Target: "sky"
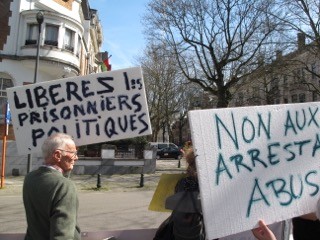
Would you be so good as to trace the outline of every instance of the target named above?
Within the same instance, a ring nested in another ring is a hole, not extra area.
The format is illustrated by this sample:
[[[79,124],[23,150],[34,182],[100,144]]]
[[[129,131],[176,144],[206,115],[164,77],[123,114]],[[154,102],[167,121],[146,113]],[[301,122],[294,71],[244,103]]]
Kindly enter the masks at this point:
[[[103,30],[103,40],[101,52],[107,51],[111,55],[110,62],[112,66],[112,70],[114,70],[137,66],[137,57],[141,55],[145,47],[145,39],[143,33],[142,17],[145,13],[147,2],[150,0],[89,0],[90,8],[98,10],[98,14]]]

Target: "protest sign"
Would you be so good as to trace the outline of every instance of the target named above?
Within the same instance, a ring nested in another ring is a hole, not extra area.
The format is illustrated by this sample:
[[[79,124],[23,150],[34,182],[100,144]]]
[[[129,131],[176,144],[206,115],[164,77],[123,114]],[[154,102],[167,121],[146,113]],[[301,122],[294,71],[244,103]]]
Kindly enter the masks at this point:
[[[40,152],[42,143],[47,137],[56,132],[64,132],[74,137],[75,143],[79,146],[83,145],[146,135],[151,134],[151,128],[146,98],[142,72],[140,67],[126,69],[57,80],[17,87],[7,89],[7,93],[12,115],[12,121],[18,149],[20,154],[27,154],[35,152]]]
[[[320,177],[320,103],[309,103],[232,108],[190,111],[189,116],[193,143],[195,150],[202,205],[208,239],[213,239],[255,228],[259,219],[264,219],[268,224],[315,211],[316,203],[319,197]]]

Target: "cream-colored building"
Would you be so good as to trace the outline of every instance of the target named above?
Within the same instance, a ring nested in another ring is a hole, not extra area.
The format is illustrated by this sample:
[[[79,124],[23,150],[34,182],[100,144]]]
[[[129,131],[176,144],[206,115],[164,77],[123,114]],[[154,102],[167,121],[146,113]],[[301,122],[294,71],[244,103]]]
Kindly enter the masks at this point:
[[[100,52],[103,37],[101,24],[96,10],[90,8],[89,4],[89,0],[0,0],[0,138],[4,140],[5,126],[4,121],[5,111],[5,107],[7,100],[6,89],[12,87],[70,77],[85,75],[93,73],[101,72],[102,57],[107,54]],[[17,151],[16,147],[14,133],[11,125],[9,129],[9,134],[6,138],[7,142],[6,147],[6,154],[7,164],[5,168],[6,174],[17,172],[21,174],[26,174],[29,168],[40,166],[43,161],[40,154],[32,155],[30,163],[28,155],[20,156]],[[2,150],[0,150],[1,155],[4,156]],[[3,146],[4,141],[0,141]]]
[[[20,86],[26,84],[82,75],[86,75],[91,73],[100,72],[101,54],[99,54],[103,37],[102,30],[97,11],[89,7],[89,0],[1,0],[0,19],[0,92],[1,126],[3,119],[3,111],[6,100],[6,88],[14,86]],[[36,78],[35,72],[38,47],[38,38],[40,36],[38,73]],[[42,17],[43,22],[40,25],[38,22]],[[0,137],[4,131],[0,130]]]
[[[280,52],[277,51],[275,60],[270,63],[264,65],[260,70],[253,74],[243,82],[239,83],[233,93],[233,98],[229,105],[230,107],[239,106],[265,105],[270,104],[279,104],[305,102],[320,101],[319,90],[320,77],[316,76],[320,73],[320,58],[318,58],[317,53],[319,51],[319,47],[312,44],[306,44],[305,36],[302,34],[298,34],[297,37],[296,50],[284,55]]]

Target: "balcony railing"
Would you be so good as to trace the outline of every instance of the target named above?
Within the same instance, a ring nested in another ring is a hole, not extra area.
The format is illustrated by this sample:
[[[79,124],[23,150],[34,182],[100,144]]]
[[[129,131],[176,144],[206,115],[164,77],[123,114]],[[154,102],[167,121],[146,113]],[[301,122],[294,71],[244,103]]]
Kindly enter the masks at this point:
[[[58,41],[49,40],[45,40],[45,43],[44,41],[45,45],[58,46]]]
[[[74,47],[70,45],[65,44],[64,47],[64,49],[69,50],[67,51],[73,52],[74,51]]]
[[[25,41],[25,45],[33,45],[37,44],[37,40],[28,39]]]

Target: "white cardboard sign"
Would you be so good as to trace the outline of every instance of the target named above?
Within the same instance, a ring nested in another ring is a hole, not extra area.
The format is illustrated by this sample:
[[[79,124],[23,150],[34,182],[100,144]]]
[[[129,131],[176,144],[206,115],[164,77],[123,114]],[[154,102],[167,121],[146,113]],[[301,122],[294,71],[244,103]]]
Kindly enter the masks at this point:
[[[320,188],[320,103],[312,103],[294,104],[218,109],[190,111],[189,116],[193,143],[197,157],[196,161],[198,170],[202,206],[208,239],[213,239],[255,228],[259,219],[264,219],[268,224],[315,211]]]
[[[56,132],[64,132],[74,137],[75,142],[78,146],[89,144],[152,134],[147,104],[141,67],[135,67],[126,69],[57,80],[17,87],[7,89],[7,93],[12,115],[12,119],[18,150],[20,154],[26,154],[34,152],[40,152],[42,143],[47,137]]]

